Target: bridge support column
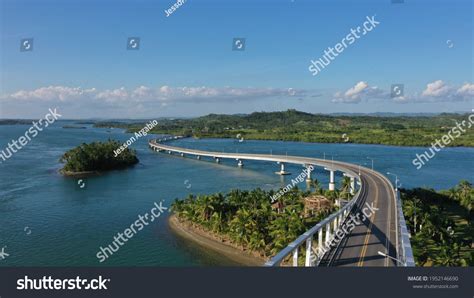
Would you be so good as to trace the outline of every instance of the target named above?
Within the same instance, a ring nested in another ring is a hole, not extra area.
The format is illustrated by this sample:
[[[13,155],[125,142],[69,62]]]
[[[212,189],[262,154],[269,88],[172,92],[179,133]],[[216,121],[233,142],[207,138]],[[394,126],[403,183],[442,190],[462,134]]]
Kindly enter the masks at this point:
[[[281,175],[288,175],[292,173],[290,173],[285,171],[285,166],[283,162],[278,162],[279,165],[280,163],[280,170],[279,172],[275,172],[276,174]]]
[[[350,177],[350,194],[353,195],[355,194],[355,179],[354,177]]]
[[[201,157],[199,155],[196,157],[198,161],[199,159],[200,161]]]
[[[335,183],[334,174],[334,170],[330,170],[330,176],[329,189],[330,191],[334,191],[335,189]]]
[[[238,167],[243,167],[244,164],[243,164],[242,160],[239,159],[238,162]]]
[[[216,157],[215,159],[216,163],[220,163],[220,159]]]
[[[179,154],[182,156],[180,157],[184,157],[184,153]]]
[[[305,266],[308,267],[312,265],[311,263],[312,245],[312,237],[309,237],[306,241],[306,249],[305,262]]]
[[[307,175],[306,182],[308,183],[312,182],[311,175],[311,168],[308,166],[306,166]]]
[[[171,155],[173,153],[171,151],[167,151],[169,152],[167,153]]]

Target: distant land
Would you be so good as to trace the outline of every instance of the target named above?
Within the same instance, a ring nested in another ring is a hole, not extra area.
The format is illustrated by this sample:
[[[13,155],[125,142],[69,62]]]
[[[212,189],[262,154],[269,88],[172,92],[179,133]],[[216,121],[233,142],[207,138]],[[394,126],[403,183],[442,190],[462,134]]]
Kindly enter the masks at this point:
[[[366,115],[342,115],[314,114],[293,110],[277,112],[256,112],[251,114],[237,115],[210,114],[206,116],[194,118],[185,118],[163,119],[158,120],[158,125],[153,128],[152,133],[180,135],[198,138],[243,138],[247,140],[272,140],[326,143],[344,143],[377,144],[403,146],[430,146],[462,121],[468,121],[469,114],[452,113],[412,115],[392,114],[382,116],[378,114]],[[133,121],[100,121],[94,124],[95,127],[115,127],[125,129],[129,132],[138,132],[147,122]],[[459,146],[474,147],[474,131],[466,126],[465,131],[452,141],[448,146]]]
[[[189,119],[199,118],[198,117],[176,116],[166,116],[168,117],[146,118],[82,118],[78,119],[72,118],[63,118],[57,121],[76,121],[76,124],[93,124],[106,121],[113,122],[146,122],[152,120],[166,120]],[[315,113],[314,115],[343,116],[366,116],[389,117],[396,117],[405,116],[403,117],[435,116],[445,114],[457,114],[462,115],[468,113],[468,111],[457,111],[459,112],[445,113],[427,113],[421,112],[417,113],[395,112],[383,112],[361,113]],[[25,124],[29,124],[33,121],[37,121],[39,119],[17,118],[0,118],[0,125]],[[236,113],[238,114],[223,114],[221,115],[236,116],[246,116],[250,114]],[[272,113],[268,112],[262,111],[258,113]]]

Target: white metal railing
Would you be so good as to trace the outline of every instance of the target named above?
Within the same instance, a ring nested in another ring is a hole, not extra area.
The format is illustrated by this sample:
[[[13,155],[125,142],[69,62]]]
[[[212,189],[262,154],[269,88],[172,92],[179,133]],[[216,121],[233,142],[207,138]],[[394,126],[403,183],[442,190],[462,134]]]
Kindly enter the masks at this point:
[[[402,204],[400,196],[400,193],[397,189],[396,194],[397,209],[398,223],[398,230],[399,242],[398,240],[399,247],[397,247],[397,257],[405,267],[412,267],[416,266],[411,245],[410,238],[410,234],[406,224],[405,218],[403,213]]]
[[[318,254],[314,254],[313,247],[317,246],[320,251],[324,244],[332,241],[332,238],[344,222],[354,206],[359,200],[361,196],[361,191],[366,187],[362,182],[361,178],[358,174],[346,169],[346,173],[358,180],[359,189],[352,199],[342,208],[329,216],[304,233],[264,264],[264,266],[279,266],[291,253],[293,266],[298,266],[298,251],[302,245],[306,245],[305,250],[305,266],[309,266],[318,265],[321,259],[318,259]],[[398,224],[397,229],[397,257],[404,266],[415,266],[413,254],[409,237],[409,233],[403,213],[399,191],[396,191],[396,203]],[[170,136],[155,140],[155,147],[150,140],[150,147],[157,151],[167,151],[170,153],[179,149],[174,147],[164,146],[161,148],[156,145],[162,142],[184,138],[181,136]],[[187,152],[191,154],[197,154],[198,158],[200,157],[198,152],[196,150]],[[186,150],[179,150],[183,157]],[[229,154],[221,154],[223,158],[227,158]],[[250,158],[251,154],[242,154],[240,155],[249,155],[245,158]],[[391,184],[388,178],[387,181]],[[315,239],[317,233],[317,240]]]
[[[299,249],[302,245],[306,245],[305,250],[305,266],[313,266],[321,261],[318,257],[318,255],[313,253],[313,246],[318,248],[320,252],[324,244],[332,241],[333,232],[336,232],[345,220],[354,206],[358,202],[361,192],[364,186],[361,181],[360,187],[354,196],[346,205],[336,212],[332,214],[301,235],[295,240],[264,264],[264,266],[279,266],[291,253],[293,257],[292,264],[294,267],[298,266],[298,253]],[[360,178],[357,175],[357,177],[360,182]]]

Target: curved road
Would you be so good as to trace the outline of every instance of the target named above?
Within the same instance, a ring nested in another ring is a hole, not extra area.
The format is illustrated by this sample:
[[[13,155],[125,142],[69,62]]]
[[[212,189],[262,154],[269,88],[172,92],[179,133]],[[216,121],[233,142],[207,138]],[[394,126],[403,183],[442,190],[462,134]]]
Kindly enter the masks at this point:
[[[311,165],[334,169],[343,172],[360,180],[361,186],[361,191],[358,203],[351,212],[355,216],[359,215],[362,220],[339,244],[336,248],[327,253],[321,262],[320,266],[396,266],[395,261],[379,255],[378,250],[394,258],[398,257],[396,253],[397,241],[397,231],[396,196],[392,185],[388,179],[379,173],[364,167],[344,162],[330,161],[314,158],[294,156],[236,153],[224,153],[189,149],[165,145],[152,140],[148,144],[155,150],[161,150],[198,156],[204,156],[222,159],[270,161],[304,165]],[[371,214],[370,218],[365,219],[361,211],[367,204],[374,207],[376,211]]]

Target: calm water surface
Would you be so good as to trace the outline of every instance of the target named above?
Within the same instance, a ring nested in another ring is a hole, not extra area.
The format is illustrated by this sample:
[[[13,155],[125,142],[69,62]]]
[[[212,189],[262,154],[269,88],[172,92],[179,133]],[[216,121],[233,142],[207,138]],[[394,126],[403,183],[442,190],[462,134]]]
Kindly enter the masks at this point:
[[[288,183],[292,176],[282,177],[273,174],[280,168],[275,164],[264,162],[246,162],[244,169],[239,169],[234,160],[226,160],[221,164],[155,153],[147,147],[147,141],[157,136],[150,135],[140,139],[131,146],[136,150],[141,163],[130,169],[112,172],[102,175],[85,179],[85,188],[79,188],[77,179],[64,177],[58,174],[61,165],[58,161],[63,152],[85,142],[89,142],[111,138],[125,141],[132,136],[118,129],[109,130],[89,127],[85,129],[62,129],[67,121],[60,121],[42,132],[21,150],[6,161],[0,164],[0,249],[6,245],[5,251],[11,255],[0,262],[0,266],[148,266],[231,265],[231,261],[203,250],[174,236],[167,227],[167,214],[150,224],[131,239],[104,263],[99,263],[96,254],[100,246],[104,247],[113,241],[113,236],[131,225],[139,215],[150,211],[154,202],[163,201],[167,207],[175,198],[182,198],[191,193],[202,193],[225,192],[233,188],[277,188]],[[171,143],[183,147],[229,152],[266,153],[308,156],[346,161],[371,167],[371,161],[367,157],[374,158],[374,168],[384,174],[388,171],[398,174],[404,188],[424,186],[442,190],[451,187],[463,179],[474,182],[474,148],[446,148],[419,171],[411,163],[416,153],[422,153],[425,149],[419,147],[411,148],[372,145],[299,143],[291,142],[246,141],[211,139],[184,139]],[[9,141],[23,135],[30,126],[24,125],[0,126],[0,150],[4,149]],[[327,187],[328,174],[321,169],[317,169],[316,177]],[[301,173],[301,167],[288,165],[287,170],[293,172],[293,177]]]

